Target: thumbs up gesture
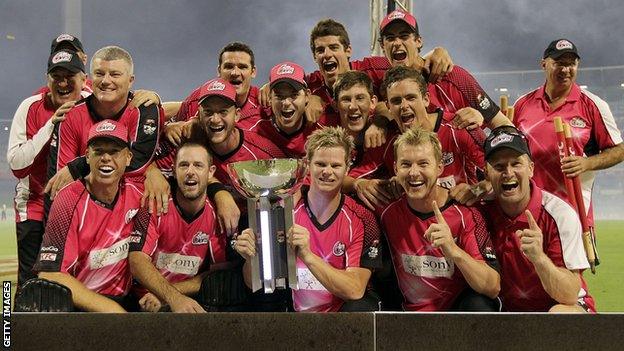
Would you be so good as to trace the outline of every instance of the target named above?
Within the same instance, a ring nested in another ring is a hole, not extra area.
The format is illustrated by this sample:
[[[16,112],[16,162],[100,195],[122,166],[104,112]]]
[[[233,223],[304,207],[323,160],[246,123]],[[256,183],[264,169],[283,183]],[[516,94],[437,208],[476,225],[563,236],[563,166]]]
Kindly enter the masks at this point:
[[[438,206],[436,201],[432,201],[432,205],[434,214],[435,215],[436,223],[431,224],[424,234],[425,239],[429,241],[434,248],[441,248],[446,258],[447,257],[452,257],[453,253],[459,248],[455,243],[453,236],[447,223]]]
[[[529,228],[522,230],[517,230],[516,234],[519,238],[522,250],[529,260],[534,263],[544,255],[543,246],[543,235],[534,218],[529,210],[525,210],[525,214],[527,217]]]

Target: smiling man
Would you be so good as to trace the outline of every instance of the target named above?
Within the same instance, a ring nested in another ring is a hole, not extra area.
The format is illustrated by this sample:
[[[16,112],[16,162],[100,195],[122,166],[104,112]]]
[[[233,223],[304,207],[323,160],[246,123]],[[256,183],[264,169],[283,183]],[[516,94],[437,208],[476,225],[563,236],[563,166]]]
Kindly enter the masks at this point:
[[[525,135],[512,126],[495,128],[484,143],[487,162],[486,174],[494,190],[495,200],[485,204],[481,209],[488,224],[501,269],[501,296],[504,311],[572,312],[595,311],[594,300],[589,294],[581,272],[589,266],[583,247],[580,221],[575,211],[567,202],[540,188],[532,179],[535,167]]]
[[[596,171],[611,167],[624,160],[624,146],[621,135],[609,106],[606,102],[586,89],[581,89],[576,81],[580,58],[577,47],[568,39],[559,39],[551,42],[545,50],[541,64],[546,80],[543,86],[519,98],[514,105],[516,115],[514,122],[518,128],[526,133],[535,163],[535,173],[534,180],[537,185],[565,200],[569,198],[564,185],[564,177],[580,177],[586,212],[593,235],[593,208],[591,197]],[[564,122],[570,125],[573,136],[572,143],[575,155],[560,160],[553,120],[558,115]]]
[[[60,191],[51,208],[39,256],[34,270],[40,273],[38,277],[54,281],[67,287],[72,291],[73,304],[79,311],[123,312],[131,305],[128,296],[132,279],[127,260],[129,241],[135,218],[140,206],[141,193],[135,185],[122,179],[126,168],[131,162],[132,154],[129,149],[128,131],[123,124],[113,120],[104,120],[91,127],[88,135],[86,159],[90,169],[89,175],[68,185]]]
[[[89,93],[81,93],[85,83],[85,67],[79,56],[73,51],[61,50],[50,55],[48,62],[47,77],[47,89],[43,92],[27,98],[19,105],[12,122],[7,153],[7,159],[13,173],[19,180],[16,189],[15,201],[18,254],[18,285],[22,285],[27,280],[36,276],[31,272],[43,237],[44,199],[44,189],[46,178],[46,170],[50,139],[55,125],[65,119],[65,114],[75,103]]]

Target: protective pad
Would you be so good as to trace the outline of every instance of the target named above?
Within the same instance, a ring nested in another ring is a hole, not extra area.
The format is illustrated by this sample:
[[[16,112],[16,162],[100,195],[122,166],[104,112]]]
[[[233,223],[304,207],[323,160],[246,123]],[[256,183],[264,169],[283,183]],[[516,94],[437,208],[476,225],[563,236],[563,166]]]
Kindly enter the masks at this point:
[[[24,283],[17,293],[15,299],[14,312],[72,312],[74,309],[71,290],[64,285],[44,279],[38,278],[33,278]]]

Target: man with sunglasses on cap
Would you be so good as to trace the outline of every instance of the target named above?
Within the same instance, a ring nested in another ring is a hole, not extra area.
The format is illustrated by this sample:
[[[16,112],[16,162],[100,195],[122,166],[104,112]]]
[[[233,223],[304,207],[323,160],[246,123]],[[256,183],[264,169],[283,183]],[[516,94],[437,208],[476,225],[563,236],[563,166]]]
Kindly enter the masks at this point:
[[[565,200],[569,198],[564,185],[564,177],[580,177],[584,200],[587,218],[593,235],[593,208],[591,197],[596,171],[611,167],[624,160],[624,146],[621,135],[608,104],[602,99],[585,89],[581,89],[576,82],[577,72],[580,61],[580,56],[576,45],[567,39],[559,39],[551,42],[545,50],[541,64],[546,80],[543,86],[519,98],[514,105],[515,111],[514,125],[526,133],[535,163],[535,173],[534,180],[537,185]],[[566,157],[560,160],[553,119],[559,117],[570,126],[572,134],[572,143],[575,155]]]
[[[127,259],[130,236],[135,220],[149,221],[149,216],[137,217],[142,194],[136,186],[123,178],[125,170],[131,163],[132,154],[129,148],[128,131],[124,124],[113,120],[103,120],[90,128],[87,140],[86,160],[89,166],[90,172],[85,178],[73,182],[60,191],[52,205],[38,259],[34,269],[38,272],[40,278],[58,283],[70,289],[73,302],[76,309],[86,311],[113,312],[125,312],[126,299],[132,280]]]
[[[309,102],[310,92],[304,79],[305,75],[303,68],[298,64],[291,62],[283,62],[276,65],[271,69],[269,81],[271,93],[271,113],[268,119],[261,120],[249,130],[259,134],[275,143],[288,157],[301,158],[305,156],[305,143],[309,136],[316,130],[322,128],[321,124],[308,120],[306,108]]]
[[[570,312],[595,311],[593,298],[589,295],[581,272],[589,266],[583,247],[580,221],[574,209],[565,201],[541,188],[532,180],[535,166],[525,135],[513,126],[495,128],[485,141],[484,150],[487,162],[486,175],[492,185],[495,199],[482,205],[481,209],[488,224],[501,269],[501,296],[504,311]]]
[[[491,127],[512,124],[500,111],[500,108],[495,104],[470,73],[461,67],[454,65],[449,72],[436,81],[428,80],[428,89],[432,103],[450,113],[444,117],[448,122],[452,122],[459,129],[467,128],[472,129],[476,128],[484,122]],[[424,73],[425,59],[419,55],[423,44],[423,40],[419,32],[417,21],[413,15],[400,9],[392,12],[385,17],[380,24],[380,41],[384,54],[392,66],[406,66]]]
[[[34,95],[24,100],[19,106],[13,118],[10,132],[7,159],[13,173],[19,180],[16,189],[15,201],[18,254],[18,285],[35,276],[31,271],[38,252],[43,234],[44,202],[44,188],[46,180],[46,168],[49,151],[49,142],[55,125],[64,119],[65,113],[79,100],[89,94],[82,90],[85,84],[85,66],[75,51],[61,50],[51,54],[48,61],[46,91]]]

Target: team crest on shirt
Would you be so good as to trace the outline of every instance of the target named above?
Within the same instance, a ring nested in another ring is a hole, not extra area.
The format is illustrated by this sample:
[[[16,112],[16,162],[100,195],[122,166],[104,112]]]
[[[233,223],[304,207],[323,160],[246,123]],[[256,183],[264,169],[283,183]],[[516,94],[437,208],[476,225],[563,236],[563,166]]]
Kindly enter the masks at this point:
[[[337,241],[334,245],[332,251],[334,255],[339,257],[344,255],[346,246],[343,242],[339,241]]]
[[[452,152],[443,152],[442,155],[442,162],[444,166],[447,166],[453,163],[454,161],[454,156]]]
[[[192,243],[194,245],[203,245],[208,244],[208,234],[205,233],[201,231],[199,231],[193,236]]]
[[[572,118],[572,119],[570,122],[570,126],[577,128],[586,128],[587,126],[587,124],[585,120],[577,116],[577,117]]]
[[[486,96],[479,94],[477,97],[478,104],[479,106],[482,110],[486,110],[490,108],[491,104],[489,100]]]
[[[136,230],[135,230],[130,233],[129,240],[130,243],[140,243],[141,239],[142,236],[140,231]]]
[[[367,253],[368,257],[371,259],[375,259],[377,258],[379,254],[379,250],[378,246],[379,244],[379,240],[374,240],[370,247],[368,248]]]
[[[125,215],[125,222],[126,224],[130,223],[131,220],[135,217],[138,212],[138,209],[131,209],[127,211]]]
[[[145,123],[143,126],[143,130],[144,134],[149,135],[153,135],[156,130],[156,121],[153,119],[146,119]]]

